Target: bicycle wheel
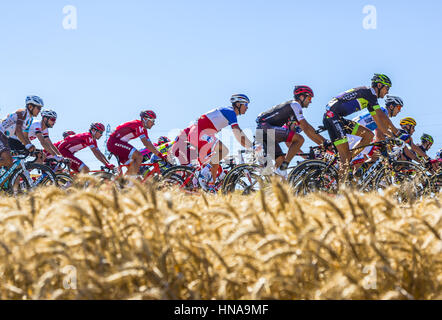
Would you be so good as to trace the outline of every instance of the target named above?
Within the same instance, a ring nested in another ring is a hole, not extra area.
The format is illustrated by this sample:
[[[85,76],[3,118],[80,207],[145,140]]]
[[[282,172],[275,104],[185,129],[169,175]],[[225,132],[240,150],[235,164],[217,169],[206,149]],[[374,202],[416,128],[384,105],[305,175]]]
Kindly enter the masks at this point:
[[[27,171],[28,171],[33,182],[31,187],[33,188],[39,186],[57,185],[57,182],[55,174],[49,166],[41,164],[35,163],[25,163],[25,167]]]
[[[263,185],[269,182],[268,177],[261,174],[259,166],[255,165],[242,165],[242,166],[235,168],[232,170],[229,178],[223,186],[223,193],[229,193],[236,192],[242,195],[248,195],[257,191],[261,189],[262,185]]]
[[[57,186],[62,189],[66,189],[72,186],[74,182],[73,178],[68,174],[64,173],[57,173],[59,174],[55,174],[56,182],[57,182]],[[44,185],[52,185],[51,179],[47,178],[41,183]]]
[[[187,192],[195,192],[198,188],[198,183],[194,185],[194,180],[195,176],[194,173],[195,169],[191,167],[185,166],[174,166],[166,170],[163,174],[160,182],[159,183],[159,188],[161,189],[166,188],[177,187]]]
[[[292,170],[289,175],[288,180],[297,195],[306,195],[309,193],[320,191],[331,193],[336,193],[338,190],[338,172],[333,166],[329,166],[326,162],[319,160],[308,160],[301,163]]]
[[[28,193],[32,188],[22,168],[19,168],[15,171],[14,171],[10,178],[7,182],[8,183],[7,190],[8,193],[15,196],[22,194]]]
[[[420,166],[408,161],[396,161],[391,167],[385,168],[379,172],[375,179],[375,187],[377,191],[381,193],[389,186],[397,186],[399,187],[395,195],[399,202],[414,201],[431,192],[432,186],[431,181]]]

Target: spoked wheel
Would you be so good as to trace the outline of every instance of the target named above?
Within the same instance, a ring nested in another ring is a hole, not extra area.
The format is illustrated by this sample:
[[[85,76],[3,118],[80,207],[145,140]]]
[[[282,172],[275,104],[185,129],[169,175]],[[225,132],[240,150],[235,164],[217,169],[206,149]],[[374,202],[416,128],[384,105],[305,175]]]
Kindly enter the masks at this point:
[[[261,174],[258,166],[252,165],[245,165],[240,167],[232,169],[226,177],[225,182],[223,186],[223,193],[233,193],[231,192],[239,193],[243,195],[248,195],[257,191],[261,189],[264,184],[269,182],[269,178]]]
[[[30,192],[32,188],[27,179],[22,169],[17,169],[12,175],[10,179],[6,182],[7,184],[7,190],[9,194],[16,196]]]
[[[57,185],[56,175],[55,174],[50,167],[42,164],[34,163],[25,163],[25,166],[29,174],[32,179],[32,188],[39,186]]]
[[[184,191],[192,193],[198,191],[198,183],[195,184],[194,181],[196,178],[194,172],[194,168],[186,166],[174,166],[164,171],[163,175],[159,184],[159,189],[164,189],[176,187]]]
[[[297,195],[306,195],[310,193],[320,191],[328,193],[336,193],[338,190],[338,171],[333,167],[327,166],[327,163],[319,160],[309,160],[300,164],[291,171],[289,175],[288,180]]]
[[[395,186],[399,187],[395,195],[399,202],[414,201],[430,193],[432,189],[432,185],[430,180],[423,170],[417,165],[411,162],[405,161],[396,161],[390,168],[386,168],[377,175],[375,182],[376,190],[381,193],[390,186]]]
[[[62,189],[67,189],[73,185],[74,181],[72,177],[68,174],[64,173],[57,173],[59,174],[55,174],[55,176],[56,182],[58,187]],[[44,181],[43,180],[43,185],[53,185],[52,181],[48,178]]]

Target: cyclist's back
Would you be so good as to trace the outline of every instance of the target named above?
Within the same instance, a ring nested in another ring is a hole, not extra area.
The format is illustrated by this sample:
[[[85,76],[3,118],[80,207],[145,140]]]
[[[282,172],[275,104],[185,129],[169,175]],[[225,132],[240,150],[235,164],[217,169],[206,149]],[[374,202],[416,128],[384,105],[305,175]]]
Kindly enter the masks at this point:
[[[360,86],[346,91],[333,98],[328,104],[327,109],[331,111],[341,117],[344,117],[366,108],[367,108],[369,112],[373,112],[380,108],[375,90],[372,88],[364,86]]]

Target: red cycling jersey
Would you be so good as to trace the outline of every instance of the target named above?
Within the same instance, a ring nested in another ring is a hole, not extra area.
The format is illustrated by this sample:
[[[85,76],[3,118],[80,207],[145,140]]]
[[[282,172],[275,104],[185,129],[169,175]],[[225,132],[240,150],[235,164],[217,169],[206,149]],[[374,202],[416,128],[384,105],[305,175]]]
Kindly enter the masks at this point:
[[[73,154],[89,146],[91,149],[96,148],[98,149],[97,145],[97,141],[92,137],[91,133],[87,132],[69,136],[65,138],[65,139],[54,144],[59,150],[66,150]]]
[[[122,141],[127,142],[130,140],[140,137],[140,138],[144,137],[148,140],[149,140],[148,133],[146,127],[145,129],[141,120],[134,120],[125,123],[117,127],[114,132],[110,135],[110,138],[115,139]]]

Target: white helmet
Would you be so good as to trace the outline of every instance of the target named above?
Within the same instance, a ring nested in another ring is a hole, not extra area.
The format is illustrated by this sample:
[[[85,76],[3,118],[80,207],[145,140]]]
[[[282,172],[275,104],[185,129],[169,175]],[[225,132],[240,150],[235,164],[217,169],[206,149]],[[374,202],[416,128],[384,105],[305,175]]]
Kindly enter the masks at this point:
[[[26,105],[31,104],[38,106],[44,107],[44,104],[43,99],[37,96],[27,96],[26,99],[25,103]]]
[[[41,112],[41,116],[44,117],[57,118],[57,113],[55,111],[51,110],[44,110]]]
[[[400,97],[396,96],[388,95],[385,98],[385,102],[386,106],[392,105],[398,105],[402,106],[404,105],[403,101]]]
[[[246,103],[250,103],[250,101],[248,97],[246,95],[242,94],[233,94],[230,100],[233,105],[235,102]]]

